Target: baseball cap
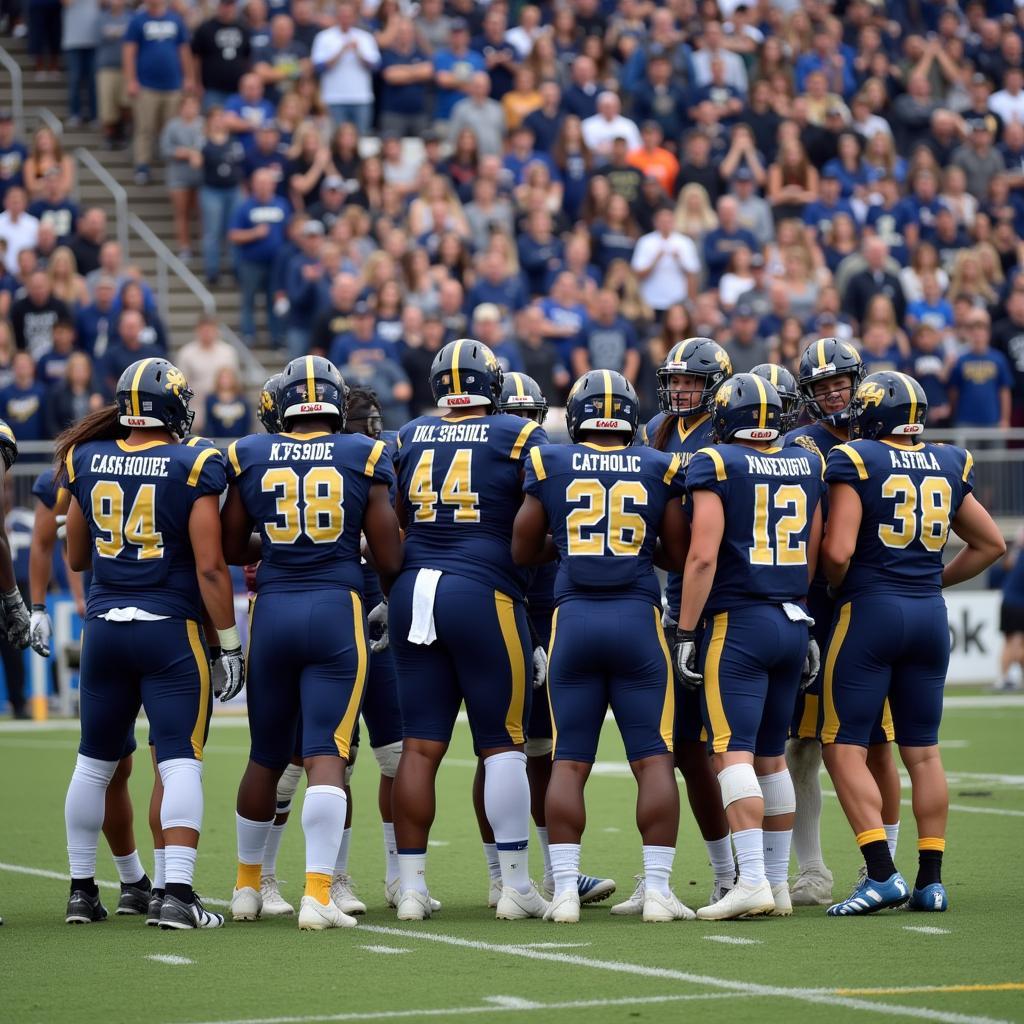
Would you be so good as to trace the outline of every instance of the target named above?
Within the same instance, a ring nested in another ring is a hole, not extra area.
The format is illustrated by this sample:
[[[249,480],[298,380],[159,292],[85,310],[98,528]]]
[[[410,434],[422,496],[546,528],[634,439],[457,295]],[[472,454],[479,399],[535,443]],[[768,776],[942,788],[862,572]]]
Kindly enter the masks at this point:
[[[745,166],[740,166],[735,172],[732,177],[733,182],[751,182],[755,180],[753,173],[749,167]]]
[[[373,309],[369,303],[363,300],[361,300],[356,302],[353,308],[353,314],[356,316],[373,315]]]
[[[450,20],[450,31],[454,32],[457,31],[469,31],[469,25],[465,18],[461,17],[456,17]]]
[[[326,232],[323,223],[318,220],[312,219],[305,222],[302,226],[300,233],[303,237],[323,236]]]
[[[330,175],[325,177],[321,187],[325,190],[344,190],[344,181],[339,175]]]
[[[734,308],[734,316],[742,318],[751,318],[757,315],[755,307],[753,303],[741,299]]]
[[[501,322],[501,312],[497,305],[493,303],[486,302],[477,306],[473,314],[473,320],[475,323],[488,322]]]

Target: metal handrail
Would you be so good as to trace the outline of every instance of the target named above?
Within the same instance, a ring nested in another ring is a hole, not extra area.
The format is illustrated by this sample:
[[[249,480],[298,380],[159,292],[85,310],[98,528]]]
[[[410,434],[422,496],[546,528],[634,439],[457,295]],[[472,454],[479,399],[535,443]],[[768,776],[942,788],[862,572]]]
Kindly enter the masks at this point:
[[[129,255],[128,208],[128,196],[126,191],[88,149],[79,147],[74,150],[74,155],[79,164],[88,169],[100,183],[111,195],[115,209],[117,239],[126,260]]]
[[[63,135],[63,124],[59,118],[48,108],[36,108],[36,115],[45,125],[51,129],[58,138]]]
[[[23,72],[16,61],[5,48],[0,47],[0,64],[11,76],[11,102],[15,125],[18,136],[23,136],[24,130]]]

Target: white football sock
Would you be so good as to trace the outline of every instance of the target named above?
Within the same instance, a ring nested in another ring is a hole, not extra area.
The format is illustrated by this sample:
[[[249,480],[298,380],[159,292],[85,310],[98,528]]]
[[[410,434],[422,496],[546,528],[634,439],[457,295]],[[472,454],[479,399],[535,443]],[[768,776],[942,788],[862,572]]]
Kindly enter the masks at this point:
[[[414,890],[426,895],[428,891],[425,879],[425,868],[427,856],[426,852],[418,853],[404,853],[398,852],[400,891]]]
[[[96,851],[105,813],[105,797],[107,788],[117,766],[118,761],[103,761],[78,754],[74,770],[68,787],[65,805],[65,817],[70,874],[72,878],[85,879],[94,877],[96,866]]]
[[[764,864],[765,873],[768,880],[773,886],[787,881],[792,837],[792,829],[783,831],[763,831]]]
[[[399,874],[397,847],[393,822],[382,822],[386,868],[386,885],[392,884]]]
[[[166,884],[165,867],[165,852],[163,848],[154,849],[154,872],[152,882],[153,889],[164,889]]]
[[[886,835],[886,839],[890,854],[893,860],[895,859],[898,842],[900,826],[900,821],[893,824],[882,824]]]
[[[645,877],[645,889],[656,891],[665,896],[670,895],[670,887],[669,883],[675,854],[675,847],[653,846],[643,845],[643,858]]]
[[[192,886],[197,855],[197,850],[192,847],[169,845],[165,848],[166,883]]]
[[[544,878],[549,879],[553,877],[553,865],[550,850],[547,827],[535,826],[544,864]]]
[[[485,810],[495,837],[503,884],[523,893],[530,891],[528,845],[530,814],[530,792],[526,769],[527,759],[525,753],[518,751],[505,751],[486,758],[484,762],[485,774],[484,797]]]
[[[352,828],[344,828],[334,869],[334,875],[347,874]]]
[[[302,807],[302,826],[306,842],[306,873],[331,876],[334,872],[343,831],[347,807],[347,799],[343,788],[325,785],[307,786]]]
[[[800,871],[817,870],[826,871],[821,848],[820,831],[822,807],[822,793],[819,773],[822,761],[820,744],[810,740],[789,740],[786,749],[786,758],[795,792],[796,807],[793,834],[793,847]]]
[[[757,885],[766,880],[765,859],[762,828],[755,828],[732,833],[739,869],[740,880],[751,885]]]
[[[723,838],[715,840],[704,840],[716,883],[726,883],[731,886],[735,882],[736,869],[730,834],[728,832]]]
[[[550,848],[550,855],[551,873],[554,885],[554,893],[556,897],[567,891],[576,892],[581,852],[581,844],[552,844]]]
[[[501,869],[497,850],[497,846],[493,843],[483,843],[483,848],[488,868],[489,877],[491,881],[500,880],[501,876]]]
[[[236,812],[236,832],[237,854],[239,863],[247,865],[260,865],[264,863],[265,851],[273,826],[273,818],[266,821],[257,821],[245,818]]]
[[[277,870],[276,865],[281,842],[287,825],[287,820],[285,823],[272,825],[265,844],[262,862],[262,873],[263,877],[276,876]]]
[[[113,856],[120,882],[126,884],[132,884],[141,881],[146,874],[137,850],[123,857]]]

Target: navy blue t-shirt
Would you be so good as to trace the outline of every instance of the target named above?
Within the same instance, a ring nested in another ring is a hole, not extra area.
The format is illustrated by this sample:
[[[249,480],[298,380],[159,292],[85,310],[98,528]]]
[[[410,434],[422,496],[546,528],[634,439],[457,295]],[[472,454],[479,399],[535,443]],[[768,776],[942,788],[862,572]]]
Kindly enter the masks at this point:
[[[132,18],[125,33],[124,41],[137,44],[136,75],[140,86],[151,90],[168,92],[180,90],[183,83],[183,71],[178,47],[189,44],[189,36],[184,23],[179,15],[169,10],[159,17],[153,17],[143,9]]]

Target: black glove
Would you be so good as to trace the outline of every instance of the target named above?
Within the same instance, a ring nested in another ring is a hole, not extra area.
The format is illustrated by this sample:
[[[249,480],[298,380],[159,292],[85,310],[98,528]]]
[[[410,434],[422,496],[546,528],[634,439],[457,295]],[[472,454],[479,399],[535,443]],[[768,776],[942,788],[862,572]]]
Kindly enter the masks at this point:
[[[697,648],[695,631],[677,628],[673,649],[673,663],[677,677],[682,685],[690,689],[696,689],[703,685],[703,676],[697,667]]]
[[[223,651],[219,660],[224,671],[225,679],[224,687],[220,695],[221,702],[229,701],[240,693],[244,685],[245,679],[245,662],[241,647]]]

